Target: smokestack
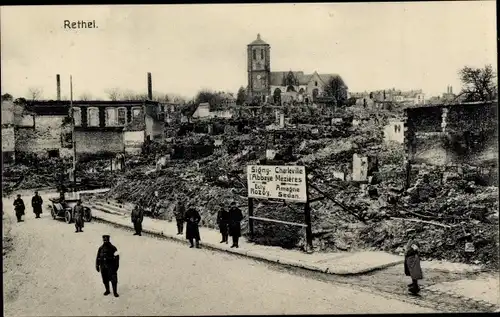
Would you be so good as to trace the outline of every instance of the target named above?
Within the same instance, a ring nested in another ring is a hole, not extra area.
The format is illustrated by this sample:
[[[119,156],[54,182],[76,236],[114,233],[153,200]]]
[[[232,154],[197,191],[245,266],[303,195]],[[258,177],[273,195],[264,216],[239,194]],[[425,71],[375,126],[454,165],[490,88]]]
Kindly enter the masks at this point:
[[[453,93],[451,84],[450,86],[450,94],[452,94]]]
[[[151,100],[153,99],[152,86],[152,79],[151,74],[152,73],[148,72],[148,99]]]
[[[56,76],[57,92],[57,100],[61,100],[61,89],[60,80],[60,76],[58,73]]]

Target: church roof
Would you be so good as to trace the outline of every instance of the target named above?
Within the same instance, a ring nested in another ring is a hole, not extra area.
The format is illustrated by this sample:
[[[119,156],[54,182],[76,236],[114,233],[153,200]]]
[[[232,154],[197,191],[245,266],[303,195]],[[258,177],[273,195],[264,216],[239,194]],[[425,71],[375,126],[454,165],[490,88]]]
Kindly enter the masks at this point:
[[[285,78],[287,77],[290,72],[292,73],[299,83],[299,85],[307,85],[315,74],[306,74],[302,71],[281,71],[279,72],[270,72],[270,85],[277,86],[283,86]],[[334,77],[339,75],[336,74],[318,74],[318,76],[324,85],[328,82],[329,78]]]
[[[248,46],[259,45],[265,45],[269,46],[269,44],[262,40],[259,33],[258,35],[257,33],[257,39],[252,42],[249,44],[248,45]]]

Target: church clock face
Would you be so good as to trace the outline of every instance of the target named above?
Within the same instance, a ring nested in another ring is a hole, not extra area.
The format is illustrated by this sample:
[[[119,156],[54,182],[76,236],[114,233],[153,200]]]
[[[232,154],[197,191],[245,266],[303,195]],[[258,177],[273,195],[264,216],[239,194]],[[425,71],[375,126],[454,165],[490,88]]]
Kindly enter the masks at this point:
[[[255,74],[253,78],[253,88],[257,90],[261,90],[265,88],[265,76],[261,74]]]

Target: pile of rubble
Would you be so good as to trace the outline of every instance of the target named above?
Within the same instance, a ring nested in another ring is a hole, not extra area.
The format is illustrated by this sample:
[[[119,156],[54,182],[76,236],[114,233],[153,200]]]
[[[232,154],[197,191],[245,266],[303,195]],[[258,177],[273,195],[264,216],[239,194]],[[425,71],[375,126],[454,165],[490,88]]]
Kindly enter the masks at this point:
[[[469,171],[467,167],[456,173],[450,172],[450,168],[435,169],[421,166],[411,173],[413,187],[405,191],[404,151],[401,144],[383,145],[383,132],[378,118],[373,122],[357,126],[339,125],[332,128],[304,129],[299,126],[283,131],[267,131],[262,124],[246,134],[229,132],[216,136],[202,136],[192,133],[176,137],[176,144],[184,146],[200,144],[213,146],[213,152],[187,159],[176,159],[169,162],[163,170],[150,172],[146,166],[134,168],[121,177],[107,196],[140,204],[152,210],[159,201],[162,211],[152,215],[164,219],[172,218],[173,196],[178,193],[187,204],[198,208],[202,216],[202,225],[215,229],[217,209],[234,201],[245,211],[247,202],[245,165],[258,163],[265,155],[268,140],[274,135],[275,141],[272,146],[279,154],[291,147],[294,155],[285,162],[307,165],[312,171],[311,187],[314,197],[327,197],[311,203],[314,243],[317,250],[351,250],[371,248],[400,254],[408,239],[407,232],[416,231],[423,247],[422,252],[424,258],[442,259],[493,266],[498,264],[498,188],[485,186],[478,174]],[[255,221],[254,242],[291,248],[305,246],[304,229],[284,224]],[[348,174],[354,153],[378,156],[380,163],[371,184],[361,184],[338,178],[337,172]],[[256,216],[300,223],[304,222],[302,206],[270,201],[257,201],[253,208]],[[172,148],[156,146],[155,155],[167,154]],[[465,242],[473,243],[475,251],[465,252]],[[246,221],[243,225],[244,233],[248,230]],[[332,138],[332,132],[339,136]],[[152,164],[152,160],[143,162]]]

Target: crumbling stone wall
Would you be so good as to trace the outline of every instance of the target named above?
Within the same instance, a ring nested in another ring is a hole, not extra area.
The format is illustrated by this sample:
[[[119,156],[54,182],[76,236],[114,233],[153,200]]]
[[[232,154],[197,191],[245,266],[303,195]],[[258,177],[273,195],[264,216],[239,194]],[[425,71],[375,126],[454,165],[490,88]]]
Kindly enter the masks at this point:
[[[406,125],[407,130],[405,135],[410,158],[412,158],[414,163],[424,163],[432,165],[459,164],[468,164],[486,167],[495,167],[498,156],[496,103],[484,103],[482,104],[465,104],[408,109]]]
[[[76,150],[78,155],[86,155],[108,153],[123,153],[124,149],[124,145],[123,132],[117,131],[76,131],[75,134]]]
[[[41,156],[47,156],[50,150],[60,150],[60,156],[71,156],[71,149],[62,149],[61,137],[63,121],[65,116],[44,116],[35,116],[35,124],[34,128],[16,128],[16,143],[15,148],[16,152],[25,153],[35,153]]]

